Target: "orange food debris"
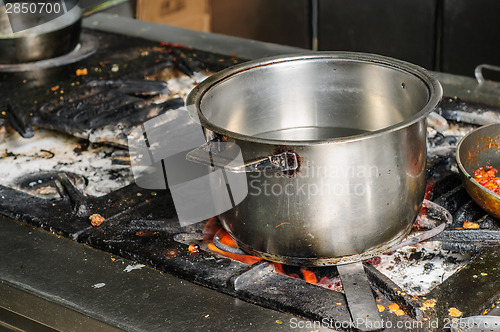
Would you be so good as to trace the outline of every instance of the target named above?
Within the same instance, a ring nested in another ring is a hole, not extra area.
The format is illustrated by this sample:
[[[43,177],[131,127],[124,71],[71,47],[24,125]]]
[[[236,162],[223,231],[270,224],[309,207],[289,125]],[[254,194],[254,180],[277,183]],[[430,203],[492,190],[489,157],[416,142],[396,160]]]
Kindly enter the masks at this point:
[[[385,307],[383,305],[377,304],[377,307],[379,312],[383,312],[385,309]]]
[[[137,236],[144,237],[152,236],[158,234],[158,232],[154,232],[146,230],[147,231],[138,231],[134,234]]]
[[[92,226],[96,227],[102,224],[102,223],[106,219],[99,214],[94,214],[90,216],[89,219],[91,222]]]
[[[398,304],[396,303],[391,303],[388,307],[390,313],[393,313],[397,315],[398,316],[403,315],[405,314],[403,310],[400,309]]]
[[[277,228],[283,225],[290,224],[290,222],[283,222],[278,225],[274,227]]]
[[[430,300],[425,301],[422,306],[421,309],[423,311],[428,310],[426,309],[433,308],[435,306],[437,301],[434,299],[428,299]]]
[[[111,257],[111,261],[112,259],[113,263],[116,259],[113,257]]]
[[[397,310],[399,309],[399,305],[396,303],[391,303],[388,307],[390,312],[395,311],[393,310]]]
[[[82,68],[84,69],[77,69],[76,71],[76,75],[79,76],[83,76],[88,75],[88,71],[87,68]]]
[[[465,220],[463,224],[463,228],[468,229],[478,229],[480,227],[479,224],[472,222],[467,221],[469,220]]]
[[[188,251],[191,253],[196,253],[200,251],[200,249],[199,245],[195,244],[190,244],[188,248]]]
[[[463,313],[456,308],[452,307],[453,308],[449,308],[449,316],[454,317],[460,317],[462,314]]]
[[[59,89],[59,85],[57,85],[50,88],[52,89],[50,90],[55,91]]]
[[[337,303],[335,304],[339,306],[343,304],[341,302],[337,302]]]

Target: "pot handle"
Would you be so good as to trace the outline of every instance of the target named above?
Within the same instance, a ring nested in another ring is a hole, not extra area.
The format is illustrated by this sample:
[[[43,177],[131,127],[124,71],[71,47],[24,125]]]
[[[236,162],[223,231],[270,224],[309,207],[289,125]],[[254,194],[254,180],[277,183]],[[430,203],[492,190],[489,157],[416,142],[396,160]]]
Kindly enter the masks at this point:
[[[254,159],[250,161],[243,161],[239,147],[235,143],[215,141],[212,140],[186,154],[186,159],[193,162],[204,164],[210,166],[220,167],[234,173],[254,172],[277,171],[283,172],[296,170],[299,166],[296,153],[286,151],[281,153],[264,157]]]
[[[487,64],[481,64],[476,67],[474,72],[475,76],[476,79],[479,85],[480,85],[487,81],[484,78],[482,71],[484,69],[486,69],[494,71],[500,71],[500,66],[498,66]]]

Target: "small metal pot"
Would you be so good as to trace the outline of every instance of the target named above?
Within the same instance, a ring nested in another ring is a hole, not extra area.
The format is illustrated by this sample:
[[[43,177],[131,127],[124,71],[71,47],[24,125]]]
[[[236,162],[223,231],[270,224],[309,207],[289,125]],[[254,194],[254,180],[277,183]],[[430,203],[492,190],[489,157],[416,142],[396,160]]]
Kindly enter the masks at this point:
[[[440,83],[422,68],[405,62],[377,55],[345,52],[320,52],[278,57],[249,62],[221,71],[199,84],[188,96],[188,109],[198,117],[210,144],[221,141],[238,146],[245,162],[241,167],[225,167],[234,172],[247,172],[248,194],[241,203],[218,216],[224,227],[239,246],[248,253],[273,261],[298,265],[327,265],[348,263],[365,259],[384,252],[407,235],[420,209],[424,196],[426,176],[426,117],[440,101],[442,94]]]
[[[474,180],[474,171],[480,167],[487,166],[492,166],[498,169],[500,166],[500,124],[494,124],[481,127],[464,136],[457,146],[456,153],[456,158],[459,172],[466,190],[476,203],[491,215],[500,220],[500,196],[487,189]]]
[[[9,23],[9,19],[5,11],[5,6],[0,6],[0,64],[10,64],[31,62],[46,59],[52,58],[71,52],[77,45],[80,37],[82,12],[79,6],[75,6],[65,14],[55,19],[24,31],[12,33]],[[36,20],[37,16],[20,13],[18,14],[13,14],[10,19],[23,21],[30,20]]]

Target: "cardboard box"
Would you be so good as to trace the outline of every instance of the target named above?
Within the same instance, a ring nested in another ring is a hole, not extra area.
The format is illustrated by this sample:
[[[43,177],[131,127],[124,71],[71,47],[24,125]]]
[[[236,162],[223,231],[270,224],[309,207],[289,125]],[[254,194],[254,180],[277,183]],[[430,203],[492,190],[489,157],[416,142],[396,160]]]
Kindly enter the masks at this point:
[[[193,30],[209,32],[211,25],[210,0],[137,0],[137,19],[157,23],[167,24],[189,29]]]

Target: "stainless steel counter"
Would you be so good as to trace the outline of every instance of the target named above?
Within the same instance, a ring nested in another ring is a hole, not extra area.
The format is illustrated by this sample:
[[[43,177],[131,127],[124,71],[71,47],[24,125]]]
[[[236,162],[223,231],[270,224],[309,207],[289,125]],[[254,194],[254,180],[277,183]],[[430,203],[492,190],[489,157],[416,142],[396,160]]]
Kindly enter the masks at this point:
[[[117,330],[138,331],[260,331],[266,330],[287,331],[292,316],[257,306],[182,280],[135,263],[48,233],[19,224],[11,220],[0,218],[0,303],[0,332],[3,324],[10,324],[27,331],[51,331],[47,327],[63,331],[113,331]]]

